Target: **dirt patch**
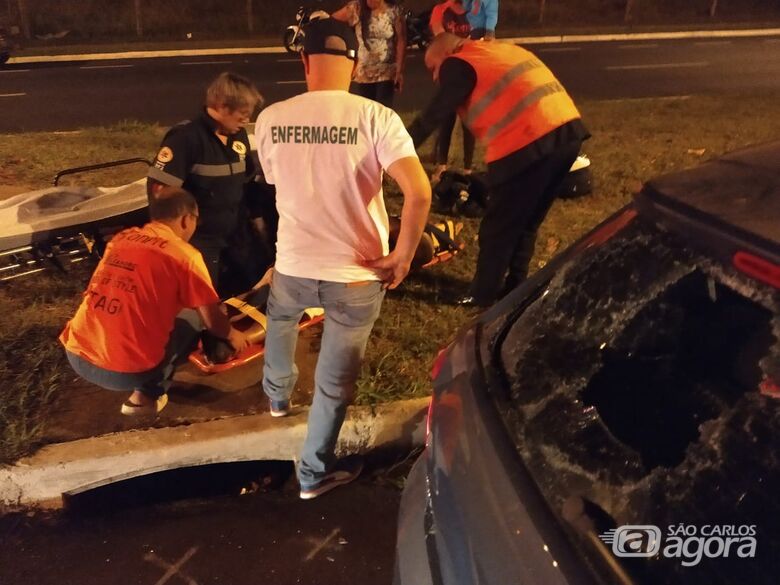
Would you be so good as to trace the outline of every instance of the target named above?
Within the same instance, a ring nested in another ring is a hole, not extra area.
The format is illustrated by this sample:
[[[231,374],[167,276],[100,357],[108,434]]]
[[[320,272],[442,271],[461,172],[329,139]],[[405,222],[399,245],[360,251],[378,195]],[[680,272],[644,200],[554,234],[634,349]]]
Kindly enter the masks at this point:
[[[127,430],[168,427],[223,418],[262,413],[268,411],[268,401],[261,389],[263,360],[260,358],[250,363],[219,374],[204,374],[191,364],[185,364],[176,372],[174,384],[169,393],[169,403],[157,419],[152,421],[120,415],[120,406],[129,393],[107,391],[70,374],[59,390],[57,407],[51,414],[41,441],[45,443],[65,442]],[[299,368],[299,379],[292,397],[293,406],[310,404],[314,386],[313,377],[323,327],[319,325],[301,332],[295,358]]]

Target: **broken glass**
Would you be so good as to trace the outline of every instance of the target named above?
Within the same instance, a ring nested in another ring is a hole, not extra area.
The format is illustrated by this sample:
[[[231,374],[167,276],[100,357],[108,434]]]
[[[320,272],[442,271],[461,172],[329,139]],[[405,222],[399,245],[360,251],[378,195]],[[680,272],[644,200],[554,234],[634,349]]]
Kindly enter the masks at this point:
[[[696,566],[684,567],[679,560],[657,557],[650,563],[627,562],[632,572],[648,582],[776,583],[772,566],[780,554],[780,401],[758,392],[762,383],[780,381],[780,294],[685,247],[677,238],[638,218],[608,243],[574,257],[551,280],[546,290],[514,321],[495,352],[509,386],[509,400],[500,408],[517,448],[553,510],[560,512],[568,498],[579,497],[605,512],[600,531],[623,525],[658,525],[665,535],[671,525],[755,525],[760,554],[755,558],[707,558]]]

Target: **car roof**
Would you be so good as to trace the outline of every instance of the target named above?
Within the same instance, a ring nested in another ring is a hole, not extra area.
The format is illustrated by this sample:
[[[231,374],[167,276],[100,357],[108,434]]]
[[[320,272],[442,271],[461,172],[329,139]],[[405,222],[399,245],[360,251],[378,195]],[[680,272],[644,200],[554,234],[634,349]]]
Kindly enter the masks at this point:
[[[711,243],[722,249],[725,242],[730,240],[733,248],[746,248],[774,259],[780,259],[780,140],[733,152],[706,162],[697,167],[660,176],[647,182],[635,200],[639,210],[670,229],[703,244]]]

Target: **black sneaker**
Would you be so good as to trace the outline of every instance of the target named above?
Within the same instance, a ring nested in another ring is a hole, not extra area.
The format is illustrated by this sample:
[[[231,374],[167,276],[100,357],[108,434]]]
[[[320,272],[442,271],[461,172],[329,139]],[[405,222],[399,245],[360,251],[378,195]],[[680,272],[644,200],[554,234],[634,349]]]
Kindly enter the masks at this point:
[[[318,482],[309,486],[305,486],[301,485],[300,495],[300,499],[307,500],[313,499],[331,490],[336,487],[349,483],[356,479],[362,471],[364,463],[362,457],[356,455],[352,455],[339,460],[334,467],[332,471],[328,473]]]

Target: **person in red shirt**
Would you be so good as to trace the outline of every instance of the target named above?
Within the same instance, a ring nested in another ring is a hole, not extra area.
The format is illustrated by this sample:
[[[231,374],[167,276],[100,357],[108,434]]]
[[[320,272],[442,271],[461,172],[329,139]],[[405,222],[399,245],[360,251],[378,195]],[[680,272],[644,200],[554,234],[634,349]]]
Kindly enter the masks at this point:
[[[437,4],[432,10],[430,18],[430,24],[431,30],[434,36],[444,32],[452,33],[462,38],[469,38],[472,29],[467,17],[467,11],[463,5],[462,0],[446,0]]]
[[[242,349],[247,343],[245,336],[233,328],[220,308],[220,304],[201,254],[188,243],[196,229],[199,213],[195,197],[180,188],[166,187],[150,200],[150,223],[122,231],[112,238],[88,285],[76,314],[66,325],[59,338],[74,371],[86,380],[109,390],[133,392],[121,409],[122,415],[158,414],[167,402],[167,392],[176,365],[185,359],[196,343],[203,326],[217,336],[228,340],[235,350]]]

